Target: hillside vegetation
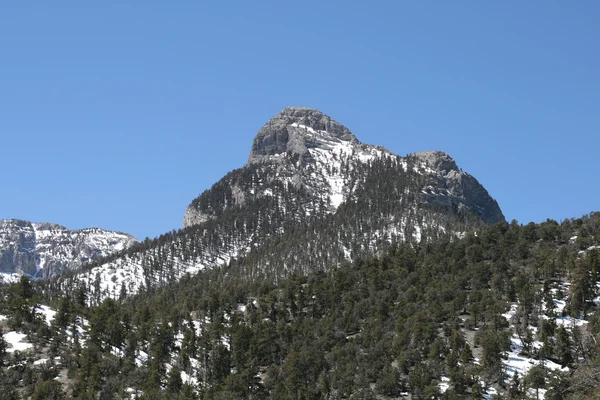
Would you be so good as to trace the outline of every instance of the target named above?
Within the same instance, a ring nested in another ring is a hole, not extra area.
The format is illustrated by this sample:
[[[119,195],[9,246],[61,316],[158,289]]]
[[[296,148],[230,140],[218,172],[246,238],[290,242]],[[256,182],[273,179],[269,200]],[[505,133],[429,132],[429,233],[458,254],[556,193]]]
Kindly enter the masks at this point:
[[[294,399],[457,398],[599,398],[600,370],[598,274],[600,270],[600,214],[592,214],[579,219],[525,225],[500,223],[460,239],[394,245],[383,253],[329,270],[282,278],[277,285],[272,279],[244,279],[243,262],[181,278],[179,282],[123,299],[106,299],[97,307],[88,306],[85,290],[67,298],[44,281],[34,285],[25,278],[15,285],[2,287],[1,325],[5,333],[0,348],[2,366],[0,376],[4,398],[102,398]],[[40,302],[53,308],[40,308]]]

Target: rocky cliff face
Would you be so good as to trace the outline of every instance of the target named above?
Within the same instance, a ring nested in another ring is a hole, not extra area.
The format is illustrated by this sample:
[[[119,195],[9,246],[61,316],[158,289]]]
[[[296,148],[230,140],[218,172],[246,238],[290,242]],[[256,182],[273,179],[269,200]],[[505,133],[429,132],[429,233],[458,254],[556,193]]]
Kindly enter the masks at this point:
[[[37,264],[36,255],[34,251],[36,244],[35,233],[32,225],[28,221],[14,220],[5,220],[0,222],[0,272],[5,273],[19,273],[34,276],[37,271]]]
[[[41,278],[52,277],[67,269],[76,269],[88,262],[98,260],[109,255],[127,248],[138,241],[129,235],[95,228],[79,230],[71,230],[59,225],[47,223],[33,223],[21,220],[0,220],[0,271],[7,280],[11,274],[24,275]]]

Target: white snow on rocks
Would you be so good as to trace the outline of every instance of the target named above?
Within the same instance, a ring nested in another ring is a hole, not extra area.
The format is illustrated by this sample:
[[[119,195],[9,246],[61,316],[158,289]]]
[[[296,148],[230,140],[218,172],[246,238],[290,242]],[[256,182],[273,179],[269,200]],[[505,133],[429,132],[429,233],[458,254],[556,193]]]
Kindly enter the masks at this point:
[[[22,276],[16,273],[10,273],[0,272],[0,283],[18,283]]]
[[[312,177],[320,187],[326,188],[330,207],[333,212],[347,199],[351,189],[347,171],[342,170],[342,164],[347,164],[349,169],[353,168],[353,161],[367,164],[379,158],[386,157],[397,157],[391,153],[375,146],[366,145],[338,138],[326,131],[319,130],[297,123],[291,123],[290,127],[302,129],[315,145],[307,150],[315,162],[312,166],[314,170]]]

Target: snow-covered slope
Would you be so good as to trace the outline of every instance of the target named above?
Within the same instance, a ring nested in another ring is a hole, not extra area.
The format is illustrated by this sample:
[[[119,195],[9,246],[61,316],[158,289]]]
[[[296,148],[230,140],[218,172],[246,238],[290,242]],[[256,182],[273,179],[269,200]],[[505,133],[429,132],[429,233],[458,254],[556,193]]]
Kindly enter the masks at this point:
[[[20,275],[28,275],[34,277],[50,277],[59,274],[66,269],[75,269],[88,262],[98,260],[109,255],[127,248],[138,241],[129,235],[95,228],[76,230],[71,230],[59,225],[47,223],[32,223],[25,220],[0,220],[0,280],[11,281]]]

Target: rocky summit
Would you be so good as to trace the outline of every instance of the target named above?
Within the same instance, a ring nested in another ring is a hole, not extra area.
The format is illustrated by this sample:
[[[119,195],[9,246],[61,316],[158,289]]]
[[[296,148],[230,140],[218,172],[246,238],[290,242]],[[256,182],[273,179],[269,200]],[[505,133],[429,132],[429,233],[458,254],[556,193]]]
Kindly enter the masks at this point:
[[[286,153],[304,155],[310,146],[319,146],[323,141],[318,139],[325,136],[330,140],[338,140],[353,143],[358,143],[357,139],[347,128],[331,118],[317,110],[301,107],[288,107],[270,120],[260,129],[253,142],[248,162],[257,162],[269,157]]]

